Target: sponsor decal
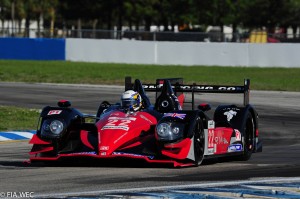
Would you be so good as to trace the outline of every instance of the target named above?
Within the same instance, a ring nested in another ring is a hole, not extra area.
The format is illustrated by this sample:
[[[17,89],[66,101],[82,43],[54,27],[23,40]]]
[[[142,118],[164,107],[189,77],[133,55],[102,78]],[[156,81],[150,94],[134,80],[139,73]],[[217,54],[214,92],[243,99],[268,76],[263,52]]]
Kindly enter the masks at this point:
[[[214,148],[210,148],[209,147],[208,152],[209,155],[214,154]]]
[[[234,116],[238,115],[237,114],[237,112],[232,110],[228,110],[230,111],[224,112],[224,115],[228,116],[227,117],[227,121],[229,122],[233,117]]]
[[[129,129],[129,127],[127,126],[103,126],[101,130],[113,129],[122,130],[128,131]]]
[[[224,111],[228,111],[232,110],[236,111],[240,111],[240,109],[235,107],[228,107],[221,109]]]
[[[100,149],[101,150],[105,151],[109,150],[109,146],[101,146]]]
[[[215,128],[215,122],[213,120],[209,120],[208,123],[208,129],[212,129]]]
[[[219,137],[215,137],[214,140],[216,144],[228,144],[228,141],[224,138],[220,136]]]
[[[128,131],[129,130],[129,126],[128,126],[131,122],[136,120],[136,118],[132,117],[109,117],[107,123],[103,126],[101,130],[110,129],[115,129]]]
[[[228,143],[227,139],[223,138],[223,142],[224,144],[228,144]]]
[[[129,133],[127,132],[126,132],[123,134],[115,140],[114,141],[113,143],[115,144],[125,136]]]
[[[230,87],[222,86],[217,89],[219,90],[224,90],[233,91],[237,89],[234,87]]]
[[[212,90],[229,91],[236,91],[243,90],[243,87],[237,86],[236,87],[230,86],[208,86],[186,85],[182,85],[181,84],[180,89],[185,90],[195,90],[199,91],[204,90]],[[154,89],[156,88],[156,85],[144,85],[142,86],[146,89]],[[161,88],[163,84],[164,83],[159,82],[159,84],[157,86],[159,88]],[[174,88],[176,87],[172,85],[172,88]]]
[[[156,89],[156,85],[143,85],[143,88],[146,89]]]
[[[226,86],[199,86],[195,85],[197,86],[193,85],[183,85],[179,87],[184,90],[186,90],[194,89],[195,90],[223,90],[232,91],[239,90],[239,88],[238,87]]]
[[[61,110],[50,110],[47,115],[56,115],[61,113],[63,111]]]
[[[154,156],[149,156],[138,154],[129,153],[121,152],[113,152],[112,155],[119,155],[128,156],[141,157],[145,158],[145,157],[150,159],[154,159]]]
[[[214,138],[214,144],[220,145],[221,144],[228,144],[228,142],[226,138],[224,136],[224,131],[217,131],[216,133],[215,131]]]
[[[137,112],[130,111],[126,113],[125,117],[136,116],[137,114]]]
[[[143,115],[139,115],[141,118],[147,121],[152,124],[154,123],[149,119]]]
[[[94,151],[90,151],[92,152],[83,152],[69,153],[73,155],[73,154],[76,155],[82,155],[89,154],[96,155],[96,152]]]
[[[165,112],[164,117],[173,117],[181,119],[184,119],[186,115],[187,114],[173,113],[166,113]]]
[[[129,120],[134,121],[137,119],[133,117],[109,117],[108,120]]]
[[[235,129],[234,128],[235,133],[236,141],[241,141],[241,134],[239,130]]]
[[[233,144],[228,147],[228,152],[237,152],[242,151],[242,145],[240,144]]]

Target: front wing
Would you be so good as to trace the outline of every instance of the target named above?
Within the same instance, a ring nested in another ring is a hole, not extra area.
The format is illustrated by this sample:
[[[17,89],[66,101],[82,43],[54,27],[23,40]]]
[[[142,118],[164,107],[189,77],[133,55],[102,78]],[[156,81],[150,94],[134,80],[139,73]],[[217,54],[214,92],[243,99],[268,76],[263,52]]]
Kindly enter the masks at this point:
[[[194,165],[192,161],[186,159],[192,151],[191,139],[187,138],[175,144],[174,143],[165,145],[165,148],[160,151],[161,155],[147,155],[137,152],[129,152],[125,150],[121,150],[115,151],[110,154],[103,153],[95,151],[72,152],[68,153],[60,153],[56,155],[43,155],[50,152],[54,149],[51,143],[43,141],[35,134],[30,141],[30,144],[33,144],[33,147],[30,153],[29,151],[30,158],[30,162],[47,162],[51,161],[53,162],[62,160],[66,158],[80,158],[85,157],[102,160],[109,159],[115,159],[119,158],[130,159],[138,159],[143,160],[149,163],[166,164],[170,164],[176,167],[185,167]]]

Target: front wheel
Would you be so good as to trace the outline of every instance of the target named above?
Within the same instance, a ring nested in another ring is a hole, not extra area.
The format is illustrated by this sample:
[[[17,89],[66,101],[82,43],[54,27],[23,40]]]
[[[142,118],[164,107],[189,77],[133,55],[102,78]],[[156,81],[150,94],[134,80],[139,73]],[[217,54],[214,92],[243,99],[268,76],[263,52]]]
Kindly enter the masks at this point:
[[[245,135],[244,142],[244,149],[242,157],[241,155],[241,160],[248,161],[251,157],[254,146],[255,136],[255,126],[252,114],[250,113],[248,113],[246,123],[244,129],[245,129],[244,133],[245,131],[244,137]]]
[[[204,131],[203,124],[200,117],[197,117],[195,126],[193,130],[194,130],[194,137],[193,141],[194,147],[194,160],[195,166],[199,166],[202,162],[204,157],[204,150],[205,146]]]

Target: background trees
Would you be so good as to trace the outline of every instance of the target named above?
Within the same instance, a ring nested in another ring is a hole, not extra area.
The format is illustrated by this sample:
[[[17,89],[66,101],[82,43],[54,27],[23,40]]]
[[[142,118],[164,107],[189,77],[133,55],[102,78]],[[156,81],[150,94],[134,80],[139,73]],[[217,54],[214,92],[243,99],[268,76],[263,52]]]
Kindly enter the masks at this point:
[[[300,0],[216,0],[75,0],[0,0],[0,17],[2,29],[5,26],[4,21],[13,21],[18,24],[25,20],[25,26],[28,30],[31,20],[37,21],[38,29],[42,26],[51,30],[55,28],[94,29],[106,29],[110,30],[116,28],[120,30],[125,27],[129,30],[150,30],[151,25],[161,26],[163,31],[173,31],[177,25],[180,30],[205,29],[208,25],[219,26],[222,31],[224,25],[231,26],[234,33],[239,28],[253,29],[265,27],[271,32],[277,27],[287,28],[292,27],[295,33],[300,23]],[[42,20],[45,23],[41,24]]]

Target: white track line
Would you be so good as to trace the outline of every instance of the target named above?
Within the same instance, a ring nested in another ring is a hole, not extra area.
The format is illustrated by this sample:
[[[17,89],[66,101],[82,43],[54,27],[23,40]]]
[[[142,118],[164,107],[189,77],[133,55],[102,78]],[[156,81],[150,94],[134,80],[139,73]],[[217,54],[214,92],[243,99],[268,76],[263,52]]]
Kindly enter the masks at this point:
[[[33,137],[34,133],[32,132],[25,132],[12,131],[8,132],[0,132],[0,142],[9,141],[19,140],[30,139]],[[19,139],[9,138],[10,136],[8,135],[16,135],[22,137],[22,139]]]
[[[0,135],[0,141],[11,141],[11,139],[9,139]]]
[[[161,190],[174,189],[195,188],[196,188],[219,187],[233,185],[240,185],[252,183],[281,183],[286,182],[284,183],[293,182],[300,182],[300,177],[297,177],[293,178],[271,178],[259,180],[245,180],[241,181],[221,182],[206,183],[196,184],[185,185],[169,186],[162,186],[154,187],[140,188],[122,189],[102,190],[96,191],[74,192],[63,193],[51,194],[39,195],[35,195],[35,197],[44,197],[42,198],[57,197],[78,196],[94,195],[105,194],[119,193],[142,192],[157,191]]]
[[[31,139],[33,135],[33,133],[27,132],[20,132],[14,131],[12,132],[6,132],[4,133],[9,133],[18,135],[26,138]]]

